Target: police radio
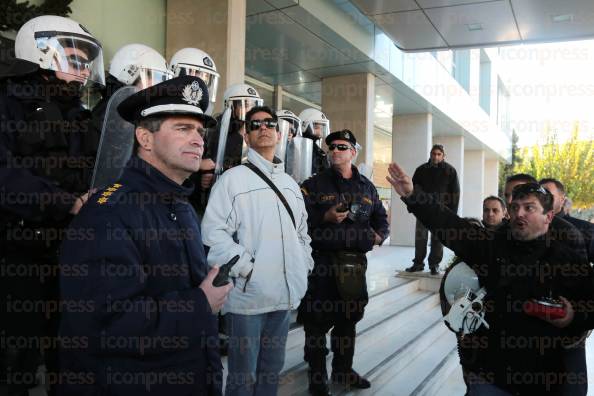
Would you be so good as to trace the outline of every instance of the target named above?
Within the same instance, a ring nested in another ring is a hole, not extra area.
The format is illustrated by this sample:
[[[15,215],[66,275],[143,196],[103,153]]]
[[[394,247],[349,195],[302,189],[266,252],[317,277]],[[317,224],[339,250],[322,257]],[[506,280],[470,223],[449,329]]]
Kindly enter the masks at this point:
[[[220,287],[225,285],[229,283],[229,273],[232,267],[236,264],[240,257],[239,255],[235,255],[230,261],[223,265],[219,267],[219,271],[212,283],[214,287]]]

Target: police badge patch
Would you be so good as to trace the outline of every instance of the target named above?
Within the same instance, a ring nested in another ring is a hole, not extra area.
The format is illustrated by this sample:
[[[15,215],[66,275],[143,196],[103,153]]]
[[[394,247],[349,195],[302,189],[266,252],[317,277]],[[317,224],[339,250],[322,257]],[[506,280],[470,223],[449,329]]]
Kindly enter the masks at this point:
[[[203,60],[204,65],[205,65],[212,68],[213,67],[213,63],[211,59],[208,57],[204,57]]]
[[[255,95],[257,95],[256,91],[252,88],[251,87],[247,89],[247,92],[251,95],[257,96]]]
[[[192,84],[185,86],[182,92],[182,99],[191,105],[198,105],[203,96],[203,93],[198,82],[194,81]]]

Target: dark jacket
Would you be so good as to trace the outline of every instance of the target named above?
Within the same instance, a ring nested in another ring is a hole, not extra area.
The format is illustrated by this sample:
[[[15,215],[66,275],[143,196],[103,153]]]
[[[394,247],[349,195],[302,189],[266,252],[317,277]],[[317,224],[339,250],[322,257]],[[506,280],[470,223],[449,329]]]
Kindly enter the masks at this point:
[[[65,95],[64,85],[54,80],[46,81],[38,73],[19,78],[5,80],[0,83],[0,182],[3,198],[0,202],[0,209],[3,219],[25,220],[35,222],[50,222],[67,218],[75,198],[72,194],[85,192],[88,188],[94,162],[99,136],[90,132],[88,122],[91,114],[82,108],[80,98],[75,95]]]
[[[341,174],[332,168],[326,170],[304,181],[301,188],[305,201],[308,217],[309,233],[312,239],[312,249],[323,251],[350,250],[365,253],[373,248],[374,238],[373,230],[384,239],[388,236],[389,230],[386,213],[375,187],[371,181],[359,173],[356,167],[352,166],[353,177],[349,179],[344,179]],[[358,211],[361,215],[361,221],[354,221],[347,219],[340,224],[326,223],[323,218],[326,211],[337,204],[343,204],[352,209],[358,204]]]
[[[94,106],[91,112],[92,114],[92,119],[91,123],[92,127],[96,129],[99,133],[102,131],[108,103],[114,93],[119,89],[126,85],[118,81],[114,76],[108,75],[105,88],[101,92],[102,99]]]
[[[457,173],[454,167],[444,161],[436,165],[432,164],[431,159],[428,162],[423,164],[416,169],[412,179],[415,186],[419,185],[422,190],[436,197],[439,202],[445,205],[454,212],[457,212],[460,194],[460,188]]]
[[[119,182],[92,196],[68,229],[68,239],[62,244],[60,284],[61,299],[69,304],[64,308],[59,335],[70,342],[60,348],[60,362],[63,373],[76,374],[83,380],[62,383],[59,390],[61,395],[194,395],[217,394],[221,391],[221,364],[217,349],[216,316],[211,313],[206,296],[199,287],[208,270],[197,216],[186,199],[192,188],[178,185],[137,157],[133,157]]]
[[[318,174],[330,168],[330,165],[328,161],[327,154],[314,142],[313,146],[312,159],[312,175]]]
[[[575,227],[582,233],[588,254],[588,258],[591,263],[594,263],[594,224],[590,222],[573,217],[568,214],[566,214],[560,217],[564,220],[570,223]]]
[[[346,307],[340,296],[336,285],[335,272],[332,268],[333,254],[338,251],[350,251],[364,254],[373,248],[375,233],[379,234],[383,241],[388,235],[389,229],[386,212],[375,187],[370,180],[359,173],[356,167],[352,166],[353,176],[349,179],[344,179],[341,174],[332,168],[326,170],[306,180],[302,185],[302,190],[308,215],[309,234],[312,239],[311,245],[313,250],[314,268],[308,279],[308,290],[299,308],[299,322],[311,321],[318,322],[338,317],[356,321],[362,319],[367,299],[367,289],[357,302]],[[351,210],[351,217],[338,224],[323,222],[325,211],[340,203]],[[359,216],[352,216],[355,209]]]
[[[479,283],[487,289],[485,321],[491,326],[481,346],[485,355],[480,361],[484,362],[483,372],[487,379],[508,390],[522,395],[545,394],[553,395],[561,393],[558,387],[559,381],[563,381],[564,366],[562,345],[580,338],[584,330],[592,326],[593,286],[594,273],[587,261],[583,240],[576,229],[562,220],[555,221],[544,236],[531,241],[519,241],[512,238],[508,224],[492,232],[473,225],[438,203],[428,194],[415,187],[415,192],[403,200],[410,211],[458,256],[473,267],[479,278]],[[557,328],[539,319],[529,316],[523,312],[524,303],[531,299],[550,296],[563,296],[569,299],[576,309],[576,315],[571,325],[564,329]],[[553,376],[542,379],[548,373]]]
[[[242,122],[231,118],[223,163],[223,169],[226,170],[241,164],[243,145],[244,140],[242,136],[239,132],[241,128]],[[194,191],[190,197],[190,201],[197,212],[202,216],[207,206],[211,188],[203,189],[200,183],[202,175],[201,171],[191,174],[190,179],[196,187]],[[217,126],[209,130],[206,139],[203,159],[210,159],[216,163],[222,114],[216,117],[217,122]]]
[[[55,301],[57,297],[57,250],[65,229],[72,217],[70,212],[77,195],[87,191],[93,167],[98,137],[89,131],[88,124],[90,113],[82,108],[78,90],[67,90],[70,86],[58,80],[49,72],[37,70],[37,66],[25,61],[16,61],[16,66],[28,65],[36,72],[0,79],[0,261],[9,268],[21,269],[0,277],[0,289],[4,297],[11,296],[15,301],[24,300],[39,302]],[[40,310],[30,310],[19,312],[1,309],[0,331],[7,336],[15,333],[20,336],[24,334],[46,335],[54,333],[52,321],[58,312],[45,313]]]

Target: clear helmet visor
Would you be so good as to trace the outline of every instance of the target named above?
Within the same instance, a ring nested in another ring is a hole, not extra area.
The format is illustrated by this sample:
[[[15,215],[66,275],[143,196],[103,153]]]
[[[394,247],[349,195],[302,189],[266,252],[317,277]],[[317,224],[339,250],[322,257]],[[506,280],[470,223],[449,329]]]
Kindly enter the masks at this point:
[[[102,50],[101,46],[96,42],[91,39],[84,36],[77,36],[67,33],[59,33],[51,37],[40,35],[35,39],[37,47],[44,55],[43,63],[41,67],[56,72],[57,77],[67,82],[77,82],[84,86],[90,83],[105,86],[104,68]]]
[[[281,132],[281,136],[287,136],[287,140],[290,141],[296,136],[301,136],[301,128],[300,123],[298,120],[290,118],[279,118],[279,122],[278,126],[279,128],[279,132]]]
[[[138,78],[135,85],[140,89],[144,89],[160,83],[170,79],[174,76],[170,71],[166,71],[151,69],[141,68],[139,74]]]
[[[305,127],[306,127],[304,132],[308,135],[312,135],[319,139],[325,139],[330,133],[330,129],[329,120],[314,120],[307,123]]]
[[[233,112],[233,118],[243,121],[245,121],[245,117],[247,113],[254,107],[263,105],[263,99],[257,98],[239,98],[237,99],[233,99],[230,101]]]
[[[197,77],[203,80],[207,86],[209,95],[209,99],[211,103],[216,103],[216,95],[218,87],[219,74],[214,72],[198,68],[194,66],[180,64],[175,70],[175,77],[187,75]]]

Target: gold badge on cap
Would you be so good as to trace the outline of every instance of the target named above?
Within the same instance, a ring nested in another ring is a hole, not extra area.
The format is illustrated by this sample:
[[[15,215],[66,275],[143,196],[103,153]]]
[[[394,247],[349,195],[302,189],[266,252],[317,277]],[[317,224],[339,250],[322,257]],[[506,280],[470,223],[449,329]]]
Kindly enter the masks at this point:
[[[198,105],[203,96],[203,93],[198,82],[194,81],[192,84],[188,85],[183,89],[182,94],[182,99],[191,105]]]

